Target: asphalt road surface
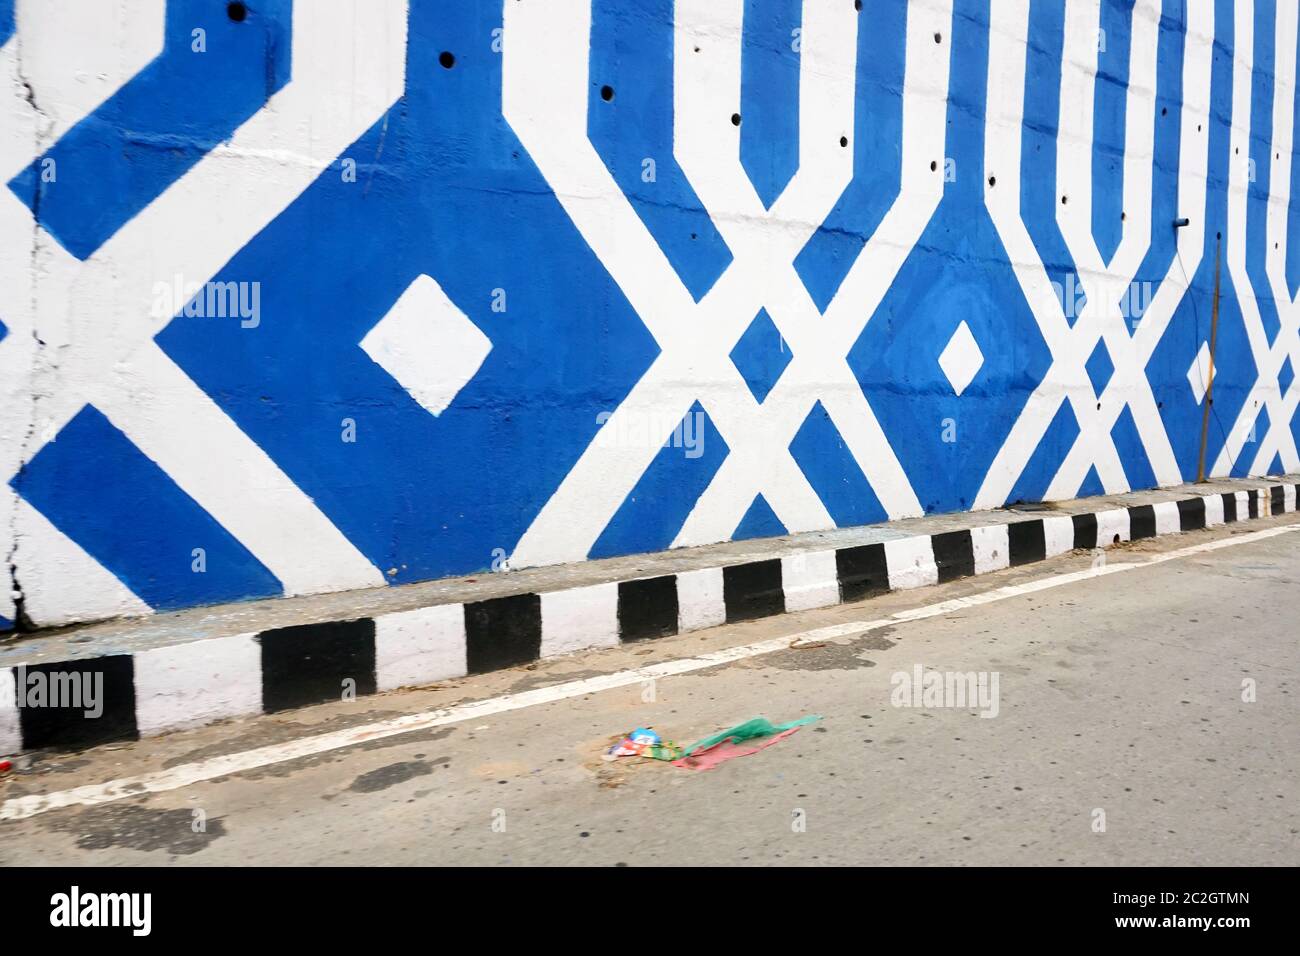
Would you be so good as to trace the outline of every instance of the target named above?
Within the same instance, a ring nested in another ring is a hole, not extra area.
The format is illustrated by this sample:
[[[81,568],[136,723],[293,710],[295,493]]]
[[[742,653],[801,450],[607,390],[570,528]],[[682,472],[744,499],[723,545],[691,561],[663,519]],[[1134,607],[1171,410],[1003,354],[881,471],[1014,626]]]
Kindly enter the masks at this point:
[[[229,723],[79,754],[40,754],[0,781],[0,803],[158,773],[160,792],[142,792],[0,822],[0,864],[592,864],[1155,864],[1300,865],[1300,524],[1293,515],[1121,547],[1100,559],[1080,552],[1023,568],[819,611],[727,626],[408,691]],[[613,739],[641,724],[685,744],[759,714],[779,722],[811,714],[823,717],[771,747],[704,772],[639,758],[601,759]],[[556,685],[541,702],[493,704],[434,726],[296,757],[291,749],[307,737]],[[840,624],[852,626],[683,674],[596,691],[590,679]],[[915,696],[906,683],[918,670],[983,678],[984,700]],[[218,776],[213,758],[261,749],[253,767]],[[935,609],[957,596],[978,599]]]

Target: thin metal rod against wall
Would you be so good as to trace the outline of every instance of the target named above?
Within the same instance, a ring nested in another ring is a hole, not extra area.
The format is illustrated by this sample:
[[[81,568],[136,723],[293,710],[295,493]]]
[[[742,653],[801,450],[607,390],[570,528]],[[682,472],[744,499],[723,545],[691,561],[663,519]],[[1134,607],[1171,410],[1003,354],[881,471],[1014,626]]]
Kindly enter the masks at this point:
[[[1198,482],[1205,482],[1205,461],[1210,411],[1213,399],[1212,393],[1214,381],[1220,290],[1220,254],[1221,238],[1216,238],[1216,247],[1214,285],[1212,307],[1208,377],[1202,411],[1202,421],[1198,462]]]

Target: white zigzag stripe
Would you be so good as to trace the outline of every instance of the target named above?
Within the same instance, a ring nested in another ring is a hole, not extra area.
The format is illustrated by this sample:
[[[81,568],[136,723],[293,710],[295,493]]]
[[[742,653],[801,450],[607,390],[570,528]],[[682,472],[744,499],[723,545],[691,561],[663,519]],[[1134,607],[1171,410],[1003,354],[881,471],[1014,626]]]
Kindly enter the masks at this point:
[[[595,152],[585,133],[590,4],[569,0],[539,9],[507,4],[503,111],[567,211],[664,350],[605,426],[654,413],[675,422],[699,399],[731,451],[674,542],[675,546],[727,538],[759,491],[790,531],[830,527],[832,519],[789,453],[788,443],[819,397],[892,517],[921,513],[915,494],[844,359],[925,226],[941,196],[943,152],[948,53],[930,38],[951,25],[948,3],[916,3],[909,7],[902,192],[821,317],[793,268],[793,259],[830,211],[852,177],[852,154],[837,144],[853,127],[857,16],[849,6],[806,5],[802,38],[799,170],[769,211],[764,209],[739,163],[739,129],[724,122],[739,98],[742,2],[694,0],[677,4],[675,70],[675,156],[732,252],[734,260],[697,306]],[[659,442],[628,448],[593,442],[519,542],[511,561],[517,566],[583,558],[653,459]],[[791,345],[792,361],[760,407],[727,355],[762,306]]]
[[[1144,368],[1186,291],[1182,268],[1193,274],[1202,255],[1210,70],[1214,12],[1205,5],[1189,5],[1179,157],[1179,206],[1190,212],[1191,224],[1177,235],[1178,253],[1134,335],[1130,338],[1117,300],[1106,291],[1128,288],[1150,244],[1158,8],[1149,0],[1134,8],[1123,178],[1125,216],[1119,245],[1109,264],[1103,262],[1091,232],[1093,115],[1099,10],[1097,3],[1072,0],[1067,7],[1057,173],[1058,190],[1070,200],[1058,207],[1057,219],[1089,300],[1071,329],[1025,226],[1020,212],[1020,149],[1028,26],[1027,2],[999,3],[992,11],[985,167],[998,170],[999,186],[986,188],[986,202],[1051,354],[1052,363],[996,456],[976,498],[976,508],[1003,505],[1064,399],[1070,402],[1081,431],[1046,492],[1048,499],[1073,497],[1093,465],[1108,493],[1129,489],[1111,431],[1125,407],[1130,409],[1159,483],[1175,484],[1181,477]],[[1103,339],[1116,369],[1098,397],[1092,388],[1083,365]]]
[[[1234,94],[1229,191],[1228,266],[1238,300],[1257,377],[1211,470],[1214,475],[1228,475],[1247,446],[1262,402],[1269,415],[1269,430],[1260,437],[1249,467],[1250,474],[1262,474],[1277,455],[1289,472],[1300,468],[1300,462],[1290,424],[1300,398],[1300,381],[1292,381],[1286,396],[1281,395],[1279,376],[1284,361],[1290,355],[1293,371],[1300,356],[1296,304],[1286,287],[1285,268],[1287,239],[1286,218],[1290,200],[1297,21],[1295,4],[1277,5],[1275,78],[1268,210],[1266,226],[1268,289],[1276,305],[1280,328],[1272,346],[1268,344],[1255,289],[1246,265],[1249,174],[1250,131],[1252,120],[1251,86],[1254,42],[1254,3],[1242,2],[1235,6]]]

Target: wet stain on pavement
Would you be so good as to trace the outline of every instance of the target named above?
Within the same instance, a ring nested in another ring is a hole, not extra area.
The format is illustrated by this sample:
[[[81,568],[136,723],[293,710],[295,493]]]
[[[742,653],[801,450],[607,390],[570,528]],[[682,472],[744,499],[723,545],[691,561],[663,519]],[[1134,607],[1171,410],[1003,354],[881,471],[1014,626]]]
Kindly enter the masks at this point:
[[[264,767],[238,773],[241,779],[256,780],[267,778],[283,778],[305,770],[345,760],[352,754],[443,739],[455,731],[456,727],[443,727],[396,735],[362,743],[339,749],[268,765]]]
[[[861,655],[866,651],[883,651],[894,647],[895,643],[884,636],[888,628],[867,633],[846,642],[816,642],[804,645],[795,645],[787,650],[774,652],[751,659],[746,666],[767,667],[793,671],[812,671],[853,670],[874,667],[876,662]]]
[[[874,631],[852,641],[853,646],[867,650],[887,650],[896,646],[896,642],[890,640],[885,636],[893,631],[894,627],[886,627]]]
[[[101,850],[120,847],[146,852],[162,850],[174,855],[192,855],[227,833],[221,818],[202,818],[192,809],[161,810],[132,804],[115,804],[87,809],[72,815],[59,815],[46,818],[45,826],[56,831],[77,834],[77,847],[86,850]]]
[[[800,648],[770,653],[754,660],[751,666],[776,668],[791,671],[811,671],[850,670],[874,667],[876,662],[858,656],[861,651],[849,645],[828,644],[820,647]]]
[[[353,792],[366,793],[380,792],[398,784],[432,773],[437,765],[447,763],[449,758],[443,757],[432,761],[424,760],[417,760],[394,763],[357,776],[348,789]]]

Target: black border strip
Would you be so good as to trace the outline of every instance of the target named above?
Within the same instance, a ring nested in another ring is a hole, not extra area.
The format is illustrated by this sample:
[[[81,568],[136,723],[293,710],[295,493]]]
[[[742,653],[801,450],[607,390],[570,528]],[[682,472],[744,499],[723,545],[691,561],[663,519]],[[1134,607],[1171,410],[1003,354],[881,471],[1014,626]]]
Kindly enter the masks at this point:
[[[836,550],[837,579],[839,583],[841,603],[848,603],[890,592],[890,588],[885,548],[883,542]]]
[[[1098,527],[1097,514],[1095,513],[1077,514],[1072,516],[1074,531],[1074,549],[1094,550],[1098,545]]]
[[[358,696],[374,694],[376,689],[375,623],[373,617],[353,620],[291,626],[263,631],[255,638],[261,649],[262,692],[263,712],[270,713],[329,701],[342,700],[348,692]]]
[[[1046,556],[1045,527],[1042,518],[1010,523],[1008,526],[1009,561],[1012,567],[1044,560]]]
[[[1156,520],[1153,504],[1132,506],[1127,509],[1130,517],[1130,540],[1137,540],[1156,536]]]
[[[972,535],[969,529],[961,530],[932,535],[931,540],[935,563],[938,570],[938,582],[942,583],[975,575],[975,566]]]
[[[541,599],[539,594],[531,592],[464,604],[467,674],[477,674],[540,660],[542,638]]]
[[[727,624],[785,613],[785,605],[781,558],[775,558],[737,565],[725,566],[723,570],[724,596]]]
[[[1204,498],[1196,497],[1187,499],[1182,499],[1177,502],[1180,526],[1181,531],[1199,530],[1206,528],[1206,513]]]
[[[108,743],[138,739],[133,655],[117,654],[72,661],[22,665],[13,668],[20,737],[24,748],[78,749]],[[71,702],[62,706],[49,706],[55,695]]]
[[[679,603],[676,574],[618,582],[617,612],[620,642],[627,642],[671,636],[678,633]]]

